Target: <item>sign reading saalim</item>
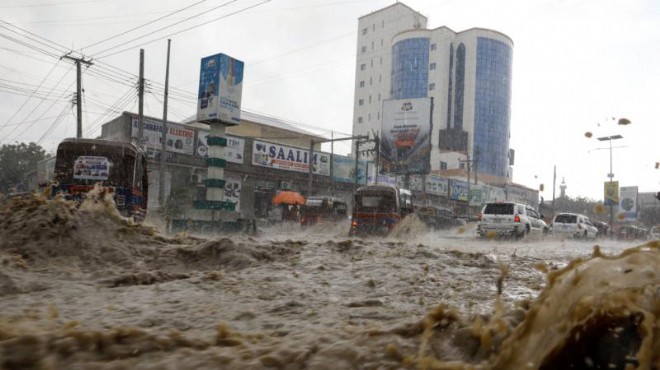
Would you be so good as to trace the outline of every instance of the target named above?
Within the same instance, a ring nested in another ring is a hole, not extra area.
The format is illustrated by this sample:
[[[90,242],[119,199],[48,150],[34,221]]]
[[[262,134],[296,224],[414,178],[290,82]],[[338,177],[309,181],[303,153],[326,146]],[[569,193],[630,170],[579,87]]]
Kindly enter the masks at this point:
[[[286,146],[280,144],[270,143],[254,140],[253,147],[252,164],[254,165],[292,171],[308,173],[309,169],[309,151],[304,149]],[[329,163],[330,165],[330,154],[324,153],[314,152],[312,162],[314,174],[329,176],[330,172]]]

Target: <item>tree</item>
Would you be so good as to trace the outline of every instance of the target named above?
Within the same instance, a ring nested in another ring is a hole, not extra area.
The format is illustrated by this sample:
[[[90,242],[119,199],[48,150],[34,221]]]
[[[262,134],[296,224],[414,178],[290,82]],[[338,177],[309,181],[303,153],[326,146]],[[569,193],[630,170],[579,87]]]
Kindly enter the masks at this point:
[[[8,193],[10,189],[21,183],[25,182],[27,174],[37,170],[37,162],[46,159],[46,152],[41,146],[33,142],[28,143],[17,143],[13,144],[5,144],[0,147],[0,192],[4,193]]]

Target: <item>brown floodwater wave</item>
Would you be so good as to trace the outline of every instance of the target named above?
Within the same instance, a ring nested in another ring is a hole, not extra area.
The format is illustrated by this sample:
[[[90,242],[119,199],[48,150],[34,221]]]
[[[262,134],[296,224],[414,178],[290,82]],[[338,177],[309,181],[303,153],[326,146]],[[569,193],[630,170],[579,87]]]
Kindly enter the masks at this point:
[[[596,247],[591,255],[582,253],[579,258],[550,260],[532,255],[496,254],[483,245],[474,250],[446,247],[411,242],[422,230],[414,220],[390,239],[351,239],[344,237],[345,225],[329,229],[331,239],[322,235],[322,228],[307,229],[289,238],[235,236],[205,239],[188,235],[163,236],[154,229],[121,218],[109,199],[93,195],[81,208],[60,199],[51,200],[38,196],[14,200],[0,209],[0,369],[509,369],[660,369],[660,277],[660,245],[657,241],[607,255]]]

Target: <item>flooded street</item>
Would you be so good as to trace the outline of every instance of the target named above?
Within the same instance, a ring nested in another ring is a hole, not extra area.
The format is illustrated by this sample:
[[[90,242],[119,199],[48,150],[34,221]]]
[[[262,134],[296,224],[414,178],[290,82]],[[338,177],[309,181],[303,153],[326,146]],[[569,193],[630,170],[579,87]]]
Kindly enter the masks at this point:
[[[390,238],[359,239],[346,237],[349,224],[315,226],[305,229],[293,223],[262,228],[257,236],[197,237],[187,235],[165,236],[148,227],[133,225],[116,216],[112,208],[99,204],[78,210],[63,202],[33,199],[4,211],[0,238],[0,364],[7,369],[192,369],[215,368],[248,369],[320,369],[491,368],[503,338],[525,318],[525,312],[548,284],[546,273],[566,267],[570,260],[592,256],[594,242],[552,239],[512,241],[476,240],[474,226],[451,231],[424,232],[412,221]],[[633,245],[598,240],[602,254],[614,255]],[[494,324],[497,318],[501,326],[486,343],[478,331]],[[503,294],[498,302],[498,280]]]

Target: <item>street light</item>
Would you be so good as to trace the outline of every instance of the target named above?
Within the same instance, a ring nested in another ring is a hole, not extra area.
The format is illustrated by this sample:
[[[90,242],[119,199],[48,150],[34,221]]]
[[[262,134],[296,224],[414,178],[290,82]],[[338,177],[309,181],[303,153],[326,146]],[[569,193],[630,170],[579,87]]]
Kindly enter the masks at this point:
[[[612,136],[607,136],[596,138],[600,141],[609,141],[610,165],[610,171],[607,176],[609,177],[610,183],[613,182],[614,175],[612,168],[612,141],[624,138],[620,135],[610,135]],[[613,234],[614,225],[613,208],[613,204],[610,200],[610,239],[613,239],[614,235]]]

